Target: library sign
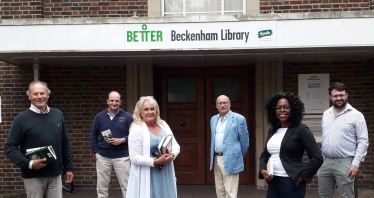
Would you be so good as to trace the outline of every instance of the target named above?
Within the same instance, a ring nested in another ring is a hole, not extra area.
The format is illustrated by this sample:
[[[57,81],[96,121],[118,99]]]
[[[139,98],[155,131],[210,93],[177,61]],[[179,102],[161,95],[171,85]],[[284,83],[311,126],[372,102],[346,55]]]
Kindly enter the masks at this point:
[[[213,23],[169,24],[148,24],[126,25],[125,28],[125,48],[130,49],[184,49],[219,48],[257,48],[275,46],[276,44],[275,30],[276,26],[274,21],[267,21],[255,22],[240,22],[232,23],[225,22],[217,23]]]

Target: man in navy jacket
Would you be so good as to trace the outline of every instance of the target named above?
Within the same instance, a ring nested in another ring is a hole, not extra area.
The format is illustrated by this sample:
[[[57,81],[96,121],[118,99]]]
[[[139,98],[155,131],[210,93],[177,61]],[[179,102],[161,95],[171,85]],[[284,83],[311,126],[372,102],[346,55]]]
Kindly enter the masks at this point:
[[[220,114],[212,116],[210,123],[212,136],[211,137],[210,171],[214,168],[214,170],[216,193],[218,198],[225,198],[227,197],[236,198],[238,189],[239,179],[239,172],[244,171],[244,161],[243,159],[249,147],[249,138],[246,121],[245,117],[230,110],[231,104],[229,98],[224,95],[220,95],[216,101],[216,107]]]
[[[120,108],[122,103],[121,96],[117,91],[113,91],[109,93],[107,101],[108,108],[96,115],[92,128],[90,138],[92,152],[94,153],[96,159],[97,179],[97,190],[98,198],[108,198],[109,194],[108,191],[112,167],[113,167],[116,173],[122,192],[124,198],[126,197],[127,185],[130,168],[130,164],[128,148],[128,140],[129,128],[133,120],[131,115]]]

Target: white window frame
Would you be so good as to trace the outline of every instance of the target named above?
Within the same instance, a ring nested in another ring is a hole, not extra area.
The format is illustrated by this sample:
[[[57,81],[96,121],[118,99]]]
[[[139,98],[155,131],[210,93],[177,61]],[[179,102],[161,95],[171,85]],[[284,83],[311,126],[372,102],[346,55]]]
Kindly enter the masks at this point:
[[[231,1],[229,0],[222,0],[221,3],[221,9],[220,11],[216,11],[200,12],[188,12],[188,14],[203,14],[216,13],[220,13],[220,15],[224,15],[225,13],[236,12],[242,12],[244,16],[245,14],[246,16],[246,0],[242,0],[243,4],[243,10],[225,11],[224,10],[224,5],[225,1]],[[180,13],[165,13],[165,0],[161,0],[161,16],[168,16],[176,14],[182,14]],[[186,10],[185,5],[186,0],[183,0],[183,9],[182,13],[185,17],[187,12],[184,10]]]

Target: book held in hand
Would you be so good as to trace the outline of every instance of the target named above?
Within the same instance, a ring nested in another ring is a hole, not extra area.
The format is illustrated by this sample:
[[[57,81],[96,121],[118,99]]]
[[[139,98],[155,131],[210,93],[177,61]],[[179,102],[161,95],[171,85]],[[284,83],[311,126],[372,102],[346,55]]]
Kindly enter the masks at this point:
[[[166,152],[167,146],[168,148],[170,144],[171,146],[172,138],[173,136],[171,135],[167,135],[169,136],[163,136],[158,146],[159,153],[161,154],[165,154]]]
[[[46,163],[52,162],[56,160],[57,158],[54,151],[52,146],[43,146],[45,147],[40,147],[28,149],[26,151],[25,157],[27,157],[31,159],[32,160],[37,160],[41,159],[46,158]]]
[[[110,129],[108,129],[101,132],[101,133],[104,138],[105,142],[107,142],[108,145],[109,143],[109,139],[111,139],[113,137]]]
[[[271,177],[273,176],[273,172],[274,166],[273,158],[271,157],[270,156],[267,166],[268,175]]]

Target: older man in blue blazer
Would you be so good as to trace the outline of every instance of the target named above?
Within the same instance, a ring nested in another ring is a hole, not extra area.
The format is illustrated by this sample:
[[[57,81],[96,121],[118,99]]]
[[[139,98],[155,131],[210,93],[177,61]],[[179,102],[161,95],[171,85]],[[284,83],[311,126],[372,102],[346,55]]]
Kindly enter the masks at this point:
[[[218,198],[236,198],[237,196],[239,180],[239,172],[244,171],[244,161],[243,159],[249,147],[249,138],[246,121],[245,117],[230,110],[231,104],[229,98],[224,95],[220,95],[216,101],[216,106],[219,114],[213,116],[210,121],[211,131],[212,132],[211,141],[210,170],[214,169],[216,193]]]

